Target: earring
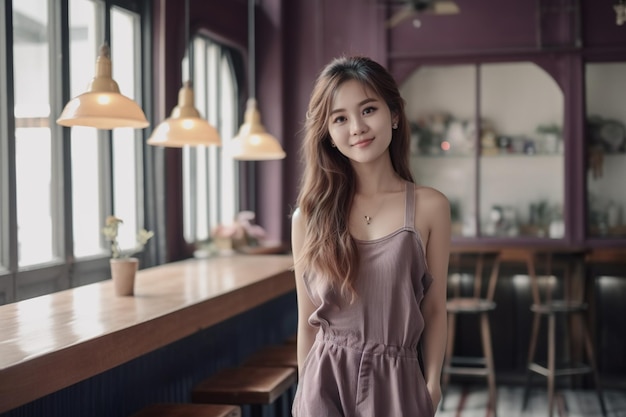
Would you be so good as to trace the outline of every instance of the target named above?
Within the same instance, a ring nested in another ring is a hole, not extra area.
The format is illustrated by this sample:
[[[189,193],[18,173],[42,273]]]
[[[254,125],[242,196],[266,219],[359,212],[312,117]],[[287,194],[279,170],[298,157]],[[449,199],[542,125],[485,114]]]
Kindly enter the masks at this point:
[[[335,145],[334,141],[330,141],[331,145],[331,147],[336,148],[336,143]]]
[[[392,126],[392,129],[397,129],[398,127],[398,123],[396,122],[394,122]]]

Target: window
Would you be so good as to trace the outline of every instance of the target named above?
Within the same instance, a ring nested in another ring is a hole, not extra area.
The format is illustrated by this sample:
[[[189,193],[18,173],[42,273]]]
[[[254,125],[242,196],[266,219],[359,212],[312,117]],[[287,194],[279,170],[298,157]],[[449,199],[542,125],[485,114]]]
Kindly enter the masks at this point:
[[[101,252],[100,222],[104,214],[104,202],[101,197],[100,186],[105,173],[105,161],[100,156],[104,151],[104,145],[99,138],[99,133],[96,129],[84,127],[71,128],[71,156],[73,223],[74,253],[78,257],[96,255]],[[102,43],[103,39],[98,23],[105,10],[96,3],[86,0],[69,0],[70,46],[70,96],[74,97],[83,92],[93,76],[93,71],[85,70],[93,67],[96,61],[99,47]]]
[[[73,227],[74,233],[74,252],[77,258],[109,253],[100,233],[105,216],[114,215],[124,220],[124,225],[119,232],[119,240],[122,250],[131,250],[135,244],[135,234],[143,220],[139,197],[142,182],[141,145],[141,132],[130,128],[115,129],[111,132],[100,132],[94,128],[72,128]],[[71,0],[70,6],[71,46],[72,78],[72,97],[84,91],[93,73],[83,69],[91,67],[96,60],[98,49],[102,42],[95,30],[104,10],[100,5],[89,0]],[[114,6],[111,11],[111,59],[113,63],[113,79],[118,83],[121,93],[137,101],[139,82],[139,16]],[[112,174],[112,182],[107,180]]]
[[[183,152],[184,173],[183,177],[184,191],[184,235],[187,242],[200,242],[210,238],[211,229],[220,224],[230,224],[234,220],[238,205],[238,194],[236,162],[217,147],[198,147],[194,148],[184,147]],[[193,40],[193,82],[196,108],[220,133],[223,143],[236,135],[238,127],[238,87],[232,60],[232,50],[202,36],[196,36]]]
[[[57,260],[62,255],[55,243],[54,224],[58,222],[59,208],[58,195],[51,190],[56,190],[54,173],[58,171],[58,162],[53,159],[53,151],[50,121],[51,116],[50,103],[50,55],[51,43],[48,4],[47,0],[25,0],[13,3],[13,64],[14,86],[16,208],[17,212],[18,266],[29,266]]]
[[[136,232],[143,227],[143,198],[142,155],[141,151],[143,142],[142,131],[130,128],[116,129],[112,132],[113,146],[112,152],[113,188],[113,207],[112,214],[124,220],[124,227],[120,228],[118,239],[122,250],[132,250],[136,245]],[[134,13],[118,8],[113,8],[111,18],[113,31],[111,45],[112,49],[113,75],[123,94],[136,101],[140,95],[140,59],[141,55],[140,44],[140,27],[139,16]]]
[[[109,250],[101,232],[106,216],[112,214],[124,219],[124,227],[120,229],[120,242],[125,250],[135,246],[135,232],[144,225],[143,155],[144,130],[116,129],[109,131],[80,127],[66,129],[56,125],[56,120],[67,100],[84,92],[95,73],[96,59],[105,36],[105,26],[109,23],[113,76],[123,94],[141,103],[142,95],[142,16],[150,11],[140,6],[148,3],[131,0],[117,1],[107,11],[105,2],[98,0],[69,0],[63,3],[44,0],[13,0],[10,4],[12,26],[6,29],[13,36],[0,41],[0,79],[2,83],[0,101],[0,304],[19,300],[108,278],[109,274]]]

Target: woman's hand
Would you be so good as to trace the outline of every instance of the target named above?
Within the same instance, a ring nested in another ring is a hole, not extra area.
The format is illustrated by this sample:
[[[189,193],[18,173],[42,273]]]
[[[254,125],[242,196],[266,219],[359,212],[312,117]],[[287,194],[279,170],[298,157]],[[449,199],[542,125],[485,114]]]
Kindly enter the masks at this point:
[[[433,410],[437,411],[439,404],[440,400],[441,402],[442,393],[440,384],[427,384],[427,389],[430,395],[433,405]]]

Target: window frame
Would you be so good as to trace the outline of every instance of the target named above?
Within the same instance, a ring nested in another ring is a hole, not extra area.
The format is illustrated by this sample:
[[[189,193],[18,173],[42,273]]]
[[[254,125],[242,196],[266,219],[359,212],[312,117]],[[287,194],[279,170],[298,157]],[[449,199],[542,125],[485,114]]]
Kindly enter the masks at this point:
[[[56,195],[52,199],[54,240],[53,249],[56,259],[52,262],[37,265],[18,267],[17,209],[16,204],[16,166],[14,98],[13,55],[13,2],[18,0],[7,0],[0,12],[0,30],[4,35],[0,40],[0,83],[7,88],[0,89],[0,109],[12,109],[8,111],[0,111],[0,225],[0,305],[30,298],[110,278],[108,253],[78,260],[74,257],[72,214],[71,151],[70,128],[64,128],[56,124],[56,119],[66,103],[70,100],[69,47],[69,0],[56,1],[48,0],[49,8],[48,16],[50,63],[50,105],[49,126],[52,143],[52,189]],[[151,107],[142,105],[150,103],[152,95],[152,83],[151,66],[146,64],[151,61],[151,2],[139,0],[92,0],[110,13],[113,8],[119,8],[138,15],[137,50],[142,52],[136,58],[138,64],[135,68],[135,98],[142,106],[147,115],[152,114]],[[147,174],[147,158],[152,156],[145,144],[146,130],[136,130],[133,135],[137,152],[135,168],[139,174],[137,192],[138,227],[151,227],[146,225],[151,214],[145,203],[157,197],[149,197],[154,188]],[[112,155],[112,131],[98,131],[98,135],[109,159],[107,173],[104,178],[105,204],[110,212],[112,205],[112,174],[110,159]],[[153,266],[155,262],[154,250],[139,254],[142,267]]]

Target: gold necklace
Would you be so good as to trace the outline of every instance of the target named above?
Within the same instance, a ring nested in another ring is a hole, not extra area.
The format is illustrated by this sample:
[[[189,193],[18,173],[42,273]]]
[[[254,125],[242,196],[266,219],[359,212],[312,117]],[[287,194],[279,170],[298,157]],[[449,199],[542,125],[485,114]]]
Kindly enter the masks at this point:
[[[386,198],[384,195],[380,204],[376,211],[374,212],[374,216],[365,215],[363,216],[365,221],[366,225],[370,225],[372,223],[373,219],[381,210],[386,200]]]

